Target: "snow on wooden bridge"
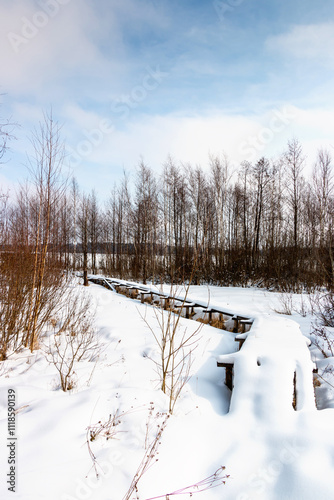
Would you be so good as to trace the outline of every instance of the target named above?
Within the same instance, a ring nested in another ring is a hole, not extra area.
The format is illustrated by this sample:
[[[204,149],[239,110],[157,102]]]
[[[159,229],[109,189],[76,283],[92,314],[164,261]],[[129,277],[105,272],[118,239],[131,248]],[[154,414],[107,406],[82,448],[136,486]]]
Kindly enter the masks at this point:
[[[241,412],[246,414],[250,410],[268,419],[274,419],[285,411],[291,410],[292,406],[297,410],[316,410],[313,382],[313,372],[315,368],[310,355],[308,339],[302,335],[298,324],[291,320],[283,318],[273,318],[269,317],[260,317],[255,319],[249,332],[236,337],[245,341],[238,352],[228,355],[220,355],[217,360],[218,366],[226,367],[227,373],[227,383],[232,376],[228,374],[233,370],[233,392],[230,407],[230,412]]]
[[[259,417],[271,420],[281,417],[285,411],[298,410],[316,410],[313,381],[313,374],[316,370],[308,349],[309,341],[301,332],[298,324],[290,319],[275,317],[265,314],[252,318],[238,315],[216,306],[211,308],[207,302],[195,301],[183,297],[164,293],[156,289],[139,284],[116,279],[90,275],[89,280],[135,299],[140,298],[142,303],[146,302],[163,305],[164,309],[180,309],[186,318],[198,317],[198,310],[209,325],[223,325],[236,334],[235,340],[239,343],[239,351],[218,356],[217,366],[226,369],[225,383],[232,391],[230,411],[244,415],[257,413]]]

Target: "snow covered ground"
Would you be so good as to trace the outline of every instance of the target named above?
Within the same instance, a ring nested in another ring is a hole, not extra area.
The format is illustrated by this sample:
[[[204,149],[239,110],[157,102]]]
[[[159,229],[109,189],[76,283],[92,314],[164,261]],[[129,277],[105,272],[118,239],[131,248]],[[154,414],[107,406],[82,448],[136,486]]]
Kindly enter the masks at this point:
[[[188,496],[171,495],[170,498],[188,498],[190,491],[197,499],[210,500],[317,500],[334,499],[334,401],[332,389],[325,384],[319,388],[318,403],[323,409],[318,411],[309,393],[309,380],[303,381],[302,402],[295,412],[292,407],[292,379],[296,361],[302,353],[301,365],[312,367],[304,337],[310,333],[311,315],[303,316],[294,311],[290,317],[274,312],[283,308],[276,294],[256,289],[205,287],[190,287],[189,299],[207,301],[256,320],[250,335],[239,354],[234,334],[204,325],[198,337],[190,378],[177,403],[173,415],[165,421],[169,398],[159,389],[159,379],[153,359],[158,360],[160,353],[149,326],[159,333],[153,308],[107,290],[96,284],[81,292],[91,295],[99,340],[99,357],[75,364],[76,387],[65,394],[59,387],[59,378],[54,365],[48,362],[43,353],[53,334],[52,326],[43,339],[45,347],[36,353],[21,352],[2,363],[0,369],[0,413],[1,465],[0,499],[47,500],[123,500],[138,467],[162,425],[166,425],[149,467],[138,483],[138,491],[128,498],[145,500],[159,497],[196,484],[215,473],[223,465],[225,469],[221,474],[229,475],[224,486],[216,481],[217,488],[207,489],[208,484],[186,490]],[[15,390],[16,404],[16,493],[8,491],[7,479],[9,454],[7,420],[8,392]],[[230,354],[239,367],[235,371],[236,385],[232,394],[224,384],[225,370],[217,367],[217,357]],[[179,331],[190,333],[198,327],[197,322],[181,318]],[[321,356],[317,349],[311,348],[312,360],[317,361]],[[296,296],[294,308],[302,310],[301,296]],[[277,359],[278,364],[268,362]],[[252,356],[256,362],[251,366]]]

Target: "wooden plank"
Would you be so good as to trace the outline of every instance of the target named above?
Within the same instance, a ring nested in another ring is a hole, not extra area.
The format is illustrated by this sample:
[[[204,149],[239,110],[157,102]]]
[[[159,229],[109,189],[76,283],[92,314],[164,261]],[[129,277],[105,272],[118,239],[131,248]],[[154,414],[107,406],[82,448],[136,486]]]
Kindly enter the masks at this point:
[[[155,293],[151,291],[140,291],[139,294],[140,292],[141,299],[141,303],[144,303],[145,299],[146,294],[147,295],[150,295],[153,302],[153,296]]]
[[[189,309],[190,309],[191,307],[192,311],[195,305],[194,303],[184,303],[186,304],[182,304],[174,305],[174,308],[180,308],[182,312],[183,307],[186,311],[186,319],[189,319],[190,317]]]
[[[247,325],[250,326],[253,324],[253,321],[249,319],[246,319],[248,320],[241,319],[239,323],[241,324],[242,329],[242,333],[245,333],[246,331],[246,327]]]

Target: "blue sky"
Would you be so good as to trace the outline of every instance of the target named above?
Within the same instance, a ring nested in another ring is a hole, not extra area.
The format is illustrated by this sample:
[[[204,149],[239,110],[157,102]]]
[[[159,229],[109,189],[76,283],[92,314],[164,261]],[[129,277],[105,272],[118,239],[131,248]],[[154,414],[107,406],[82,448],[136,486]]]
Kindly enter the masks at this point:
[[[26,156],[30,149],[28,137],[41,118],[44,110],[52,105],[55,116],[63,126],[62,132],[67,145],[67,165],[85,191],[94,188],[105,197],[126,168],[130,174],[141,159],[158,172],[169,154],[177,161],[207,166],[209,155],[227,154],[236,169],[242,160],[254,161],[262,155],[273,157],[281,154],[292,135],[300,138],[311,165],[319,147],[334,148],[334,52],[334,2],[330,0],[311,1],[307,0],[219,0],[215,1],[137,0],[0,0],[0,60],[1,68],[0,91],[4,94],[1,99],[0,116],[19,123],[6,163],[0,167],[0,181],[5,189],[24,179]]]

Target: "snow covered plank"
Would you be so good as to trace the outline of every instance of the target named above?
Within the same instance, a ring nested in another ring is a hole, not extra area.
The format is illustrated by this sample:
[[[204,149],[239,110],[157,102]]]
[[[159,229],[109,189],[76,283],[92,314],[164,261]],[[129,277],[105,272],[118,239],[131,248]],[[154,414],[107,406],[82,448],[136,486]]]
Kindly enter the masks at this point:
[[[181,304],[176,304],[173,306],[175,310],[176,309],[181,309],[181,312],[184,308],[186,312],[185,318],[186,316],[186,319],[189,319],[194,312],[194,307],[196,307],[196,303],[192,302],[185,302]],[[191,313],[190,311],[191,308]]]
[[[314,367],[308,347],[308,339],[302,335],[298,324],[291,320],[283,318],[273,318],[268,315],[260,318],[256,318],[250,331],[237,337],[243,337],[245,341],[241,350],[235,353],[219,356],[216,365],[221,366],[233,364],[233,390],[231,398],[230,412],[244,413],[253,412],[272,418],[285,412],[293,410],[294,392],[296,400],[295,404],[296,410],[316,410],[313,383],[313,371]]]

